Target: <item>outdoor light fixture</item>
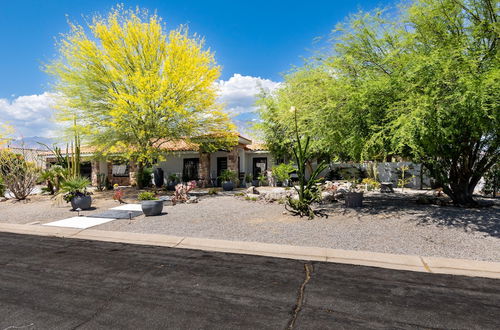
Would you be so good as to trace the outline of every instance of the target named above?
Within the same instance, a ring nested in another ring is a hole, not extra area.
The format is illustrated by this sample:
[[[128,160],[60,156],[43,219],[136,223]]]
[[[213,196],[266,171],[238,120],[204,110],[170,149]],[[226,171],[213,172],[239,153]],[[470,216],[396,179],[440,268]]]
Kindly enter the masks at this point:
[[[83,210],[81,208],[77,208],[76,211],[78,212],[78,216],[80,216],[80,212]]]
[[[128,211],[129,221],[129,225],[131,223],[132,217],[132,212],[130,211]]]

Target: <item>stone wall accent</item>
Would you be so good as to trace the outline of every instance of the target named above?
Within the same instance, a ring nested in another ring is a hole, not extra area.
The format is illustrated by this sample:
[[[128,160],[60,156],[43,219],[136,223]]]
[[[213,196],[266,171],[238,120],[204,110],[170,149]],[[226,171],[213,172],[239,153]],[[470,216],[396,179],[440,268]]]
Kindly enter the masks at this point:
[[[207,187],[210,183],[210,170],[211,170],[210,166],[211,154],[209,153],[200,153],[199,160],[199,167],[198,172],[200,181],[203,187]]]
[[[228,152],[228,169],[237,173],[238,174],[239,173],[238,162],[238,158],[239,156],[237,147],[234,147],[233,149]]]
[[[130,162],[129,169],[129,185],[136,186],[137,184],[137,163],[131,160]]]
[[[126,186],[131,185],[131,179],[129,174],[129,177],[114,177],[112,173],[112,165],[113,165],[111,161],[108,161],[107,164],[107,177],[111,184],[112,185],[117,184],[121,186]],[[131,172],[132,171],[128,172],[131,173]]]
[[[100,172],[100,164],[99,160],[91,160],[91,180],[92,186],[97,186],[98,184],[98,175]]]

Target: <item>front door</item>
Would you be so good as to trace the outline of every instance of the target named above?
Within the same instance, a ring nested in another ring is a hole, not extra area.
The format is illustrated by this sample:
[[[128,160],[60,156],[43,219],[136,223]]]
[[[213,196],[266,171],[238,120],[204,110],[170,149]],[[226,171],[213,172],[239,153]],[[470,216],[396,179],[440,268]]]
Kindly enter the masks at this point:
[[[222,172],[223,171],[228,169],[228,161],[227,157],[217,157],[217,186],[221,186],[221,183],[219,179],[218,179]]]
[[[183,170],[182,179],[185,183],[186,182],[193,180],[198,180],[198,178],[199,158],[185,158],[183,161]]]
[[[260,174],[265,174],[265,173],[267,170],[267,158],[265,157],[256,157],[258,158],[253,158],[253,179],[257,181]]]

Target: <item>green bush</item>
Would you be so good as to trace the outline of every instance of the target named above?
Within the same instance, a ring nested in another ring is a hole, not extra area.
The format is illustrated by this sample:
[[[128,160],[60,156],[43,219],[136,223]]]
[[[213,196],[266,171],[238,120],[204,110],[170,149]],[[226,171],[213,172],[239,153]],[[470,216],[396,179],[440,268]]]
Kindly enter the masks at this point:
[[[484,176],[485,183],[483,189],[483,193],[487,195],[491,195],[492,197],[496,197],[497,194],[500,190],[500,163],[498,163],[491,167],[490,169]]]
[[[380,183],[374,179],[370,178],[366,178],[362,180],[361,184],[366,185],[367,190],[370,191],[375,189],[379,189],[380,187]]]
[[[3,180],[1,176],[0,177],[0,198],[4,197],[6,190],[6,188]]]
[[[158,199],[153,192],[142,192],[138,194],[138,199],[142,201],[153,200],[158,200]]]
[[[138,171],[137,176],[137,182],[139,187],[150,187],[152,184],[152,179],[153,169],[149,167],[145,167]]]
[[[291,163],[290,164],[282,163],[272,168],[272,173],[273,175],[278,181],[283,182],[290,179],[290,173],[292,173],[295,169]]]

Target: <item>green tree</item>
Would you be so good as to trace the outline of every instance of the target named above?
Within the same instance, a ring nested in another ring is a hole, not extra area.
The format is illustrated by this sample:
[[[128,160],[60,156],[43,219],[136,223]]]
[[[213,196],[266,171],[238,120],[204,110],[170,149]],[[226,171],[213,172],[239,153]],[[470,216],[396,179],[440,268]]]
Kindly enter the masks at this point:
[[[354,15],[344,24],[337,26],[332,35],[333,52],[322,56],[312,68],[308,64],[286,79],[283,88],[271,96],[264,97],[263,118],[273,116],[287,121],[280,127],[289,127],[294,121],[273,114],[287,99],[282,92],[301,100],[311,100],[307,122],[303,127],[315,132],[316,144],[339,158],[384,160],[392,156],[407,158],[423,164],[457,205],[474,205],[473,191],[479,180],[500,158],[500,113],[499,109],[500,85],[498,2],[489,0],[416,0],[402,6],[399,13],[379,11]],[[317,82],[302,78],[312,75],[318,75],[317,71],[323,72],[323,87],[317,89]],[[300,88],[293,80],[301,79]]]
[[[213,53],[208,49],[204,49],[204,41],[198,37],[189,35],[187,28],[183,27],[166,32],[160,18],[138,9],[134,11],[119,7],[105,17],[95,16],[87,27],[70,23],[71,31],[62,37],[59,47],[59,57],[46,67],[47,72],[56,77],[55,91],[59,96],[58,101],[59,117],[60,121],[77,122],[80,134],[104,154],[123,152],[138,164],[139,170],[154,159],[162,156],[162,145],[171,141],[217,132],[231,132],[234,128],[217,103],[215,82],[220,74],[220,69],[216,64]]]

